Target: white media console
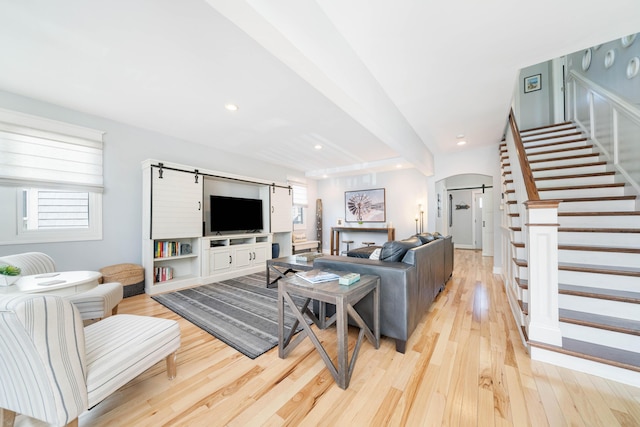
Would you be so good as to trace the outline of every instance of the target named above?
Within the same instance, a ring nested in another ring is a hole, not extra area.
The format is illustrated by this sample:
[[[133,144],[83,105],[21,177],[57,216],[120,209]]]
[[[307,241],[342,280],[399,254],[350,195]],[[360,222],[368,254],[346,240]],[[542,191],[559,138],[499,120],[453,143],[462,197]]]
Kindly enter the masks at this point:
[[[142,163],[143,175],[143,213],[142,260],[145,271],[145,292],[152,295],[200,285],[261,271],[266,268],[266,260],[271,259],[272,243],[279,243],[281,256],[292,254],[292,224],[292,196],[286,185],[266,182],[251,178],[238,176],[155,160],[147,160]],[[263,201],[264,228],[260,232],[236,234],[206,235],[206,203],[209,193],[218,190],[233,194],[250,191]],[[206,176],[215,176],[215,183],[208,182],[209,188],[204,184]]]

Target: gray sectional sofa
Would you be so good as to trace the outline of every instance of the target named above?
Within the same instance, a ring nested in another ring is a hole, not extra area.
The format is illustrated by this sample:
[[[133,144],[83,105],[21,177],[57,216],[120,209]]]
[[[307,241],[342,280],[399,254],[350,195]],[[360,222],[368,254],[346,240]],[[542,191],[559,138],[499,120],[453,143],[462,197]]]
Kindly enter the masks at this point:
[[[417,235],[401,241],[387,242],[381,249],[379,260],[364,258],[325,255],[314,260],[314,268],[376,275],[381,278],[380,318],[382,335],[395,339],[397,352],[405,353],[407,341],[439,292],[443,290],[453,271],[453,244],[451,236],[436,238]],[[372,298],[370,294],[356,305],[356,309],[368,324],[372,324]]]

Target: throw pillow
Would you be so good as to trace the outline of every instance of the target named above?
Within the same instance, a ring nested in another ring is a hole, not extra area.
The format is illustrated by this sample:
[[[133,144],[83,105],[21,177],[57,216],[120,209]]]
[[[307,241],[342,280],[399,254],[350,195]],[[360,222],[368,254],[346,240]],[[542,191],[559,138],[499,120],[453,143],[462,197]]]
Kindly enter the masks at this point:
[[[417,237],[413,236],[413,237],[399,241],[395,241],[387,242],[383,245],[382,250],[380,256],[380,260],[385,261],[392,262],[396,262],[401,261],[408,250],[415,247],[421,246],[422,242]]]
[[[376,248],[371,254],[369,258],[369,259],[374,260],[378,260],[380,259],[380,255],[382,248]]]
[[[423,244],[428,243],[436,239],[431,233],[426,232],[418,234],[415,236],[421,240]]]

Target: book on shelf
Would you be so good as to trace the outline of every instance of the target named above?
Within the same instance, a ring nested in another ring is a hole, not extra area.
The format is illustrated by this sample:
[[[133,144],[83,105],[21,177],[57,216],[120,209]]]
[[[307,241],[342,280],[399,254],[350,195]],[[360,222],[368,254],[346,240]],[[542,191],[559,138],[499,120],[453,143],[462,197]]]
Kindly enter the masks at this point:
[[[348,274],[340,275],[339,282],[340,285],[350,285],[359,281],[360,279],[360,274],[356,273],[346,273]]]
[[[154,280],[156,283],[171,280],[173,279],[173,269],[172,267],[168,267],[164,266],[166,267],[154,267]]]
[[[313,253],[309,252],[307,253],[303,253],[296,255],[296,260],[299,261],[309,262],[323,255],[322,253]]]
[[[191,244],[177,241],[154,241],[154,258],[162,258],[178,256],[191,254],[192,252]]]
[[[341,277],[337,274],[325,271],[323,271],[316,269],[307,271],[297,272],[295,275],[311,283],[318,283],[340,279],[338,278]]]

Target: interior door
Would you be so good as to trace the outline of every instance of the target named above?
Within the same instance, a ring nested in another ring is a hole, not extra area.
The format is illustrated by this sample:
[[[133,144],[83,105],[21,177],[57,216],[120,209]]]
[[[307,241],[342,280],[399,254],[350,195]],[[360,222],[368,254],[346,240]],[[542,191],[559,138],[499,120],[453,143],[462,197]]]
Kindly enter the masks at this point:
[[[473,221],[474,249],[483,249],[483,209],[484,195],[482,192],[474,191],[473,216]]]
[[[488,187],[483,195],[482,224],[482,242],[483,240],[482,253],[483,256],[494,256],[494,225],[493,220],[494,216],[493,201],[493,189]]]

